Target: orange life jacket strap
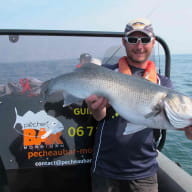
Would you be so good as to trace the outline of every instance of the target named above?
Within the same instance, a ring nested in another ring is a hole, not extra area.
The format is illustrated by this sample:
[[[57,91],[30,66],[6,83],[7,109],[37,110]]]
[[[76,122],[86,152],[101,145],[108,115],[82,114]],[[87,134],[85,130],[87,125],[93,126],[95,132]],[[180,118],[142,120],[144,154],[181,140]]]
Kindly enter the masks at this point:
[[[147,66],[144,72],[143,77],[144,78],[154,83],[157,83],[158,81],[157,73],[156,71],[156,67],[154,63],[155,62],[149,61],[148,60]],[[128,63],[127,58],[125,55],[124,57],[120,58],[118,64],[119,72],[120,72],[124,74],[132,75],[132,73]]]

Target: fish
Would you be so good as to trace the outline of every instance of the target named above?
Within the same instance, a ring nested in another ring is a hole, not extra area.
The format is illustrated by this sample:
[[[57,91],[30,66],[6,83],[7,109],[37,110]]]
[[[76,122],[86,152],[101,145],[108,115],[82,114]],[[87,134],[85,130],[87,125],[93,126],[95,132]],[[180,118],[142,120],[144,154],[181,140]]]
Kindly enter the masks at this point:
[[[44,139],[51,135],[51,134],[55,134],[64,130],[64,126],[63,125],[60,121],[53,117],[49,115],[43,110],[39,111],[40,112],[35,113],[31,111],[28,111],[22,116],[18,114],[16,107],[15,106],[16,119],[13,128],[16,129],[16,125],[19,124],[21,125],[22,129],[22,130],[27,129],[34,129],[39,131],[41,128],[45,128],[46,133],[41,136],[42,139]]]
[[[80,102],[91,95],[101,96],[107,98],[109,103],[120,116],[129,122],[126,130],[126,134],[131,134],[142,130],[146,128],[161,129],[177,129],[186,127],[192,125],[192,100],[190,97],[176,91],[175,90],[158,85],[140,77],[119,73],[101,66],[94,65],[94,64],[89,63],[77,69],[72,72],[61,75],[46,82],[42,88],[42,94],[45,100],[47,98],[52,94],[58,91],[63,93],[64,101],[64,106],[68,106],[72,103]]]

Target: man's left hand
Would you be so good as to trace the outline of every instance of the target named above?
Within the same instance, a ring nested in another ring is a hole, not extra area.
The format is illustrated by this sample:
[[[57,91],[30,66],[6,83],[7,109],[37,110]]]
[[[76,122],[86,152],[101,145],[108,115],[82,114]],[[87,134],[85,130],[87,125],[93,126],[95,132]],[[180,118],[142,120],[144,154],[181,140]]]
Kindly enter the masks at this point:
[[[187,138],[192,140],[192,126],[184,128],[185,134]]]

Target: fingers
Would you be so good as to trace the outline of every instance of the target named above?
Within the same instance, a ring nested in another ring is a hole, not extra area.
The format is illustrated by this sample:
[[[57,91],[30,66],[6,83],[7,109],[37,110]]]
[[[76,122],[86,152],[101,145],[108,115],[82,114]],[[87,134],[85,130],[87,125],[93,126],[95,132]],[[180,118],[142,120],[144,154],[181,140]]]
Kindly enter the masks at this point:
[[[185,130],[186,137],[191,140],[192,140],[192,126],[188,127],[187,127],[183,130]]]
[[[100,96],[92,95],[84,100],[86,101],[86,102],[88,106],[91,110],[102,110],[107,105],[108,101],[106,98]]]

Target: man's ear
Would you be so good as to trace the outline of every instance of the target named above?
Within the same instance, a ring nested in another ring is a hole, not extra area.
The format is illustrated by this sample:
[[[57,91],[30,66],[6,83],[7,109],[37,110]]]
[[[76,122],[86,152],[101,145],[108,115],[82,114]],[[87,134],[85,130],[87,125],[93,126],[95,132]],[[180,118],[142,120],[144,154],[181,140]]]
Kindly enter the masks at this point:
[[[154,36],[152,41],[153,47],[155,45],[156,39]]]
[[[125,47],[126,41],[123,37],[122,39],[122,43]]]

